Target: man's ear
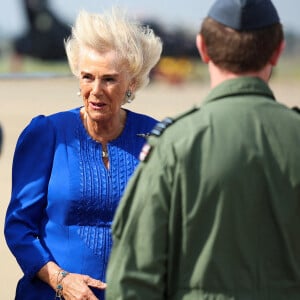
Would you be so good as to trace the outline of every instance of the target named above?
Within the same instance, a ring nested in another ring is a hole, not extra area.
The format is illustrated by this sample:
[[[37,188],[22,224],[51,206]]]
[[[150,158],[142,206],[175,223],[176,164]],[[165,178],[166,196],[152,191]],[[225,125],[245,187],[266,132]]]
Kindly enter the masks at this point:
[[[276,66],[279,60],[279,59],[285,48],[286,43],[284,42],[286,41],[282,41],[275,51],[274,52],[270,59],[270,61],[269,61],[272,66]]]
[[[208,57],[206,45],[203,38],[201,34],[198,34],[196,37],[196,45],[201,58],[204,63],[208,63],[210,60],[209,55]]]

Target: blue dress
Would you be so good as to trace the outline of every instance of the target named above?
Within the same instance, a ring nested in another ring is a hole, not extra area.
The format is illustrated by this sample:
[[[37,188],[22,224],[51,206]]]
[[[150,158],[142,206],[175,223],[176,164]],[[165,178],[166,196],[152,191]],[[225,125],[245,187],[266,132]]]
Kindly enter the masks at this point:
[[[54,290],[35,276],[36,272],[49,261],[54,261],[62,268],[70,272],[85,274],[105,282],[105,272],[112,244],[110,228],[115,211],[128,181],[139,162],[138,157],[141,149],[145,142],[145,138],[139,135],[149,133],[157,121],[148,116],[132,112],[127,110],[126,124],[122,133],[119,137],[108,144],[110,168],[106,168],[102,160],[102,147],[87,134],[80,118],[80,107],[69,111],[57,113],[50,116],[38,116],[34,118],[21,134],[18,140],[13,161],[13,171],[12,194],[5,221],[5,235],[8,246],[25,274],[18,284],[16,294],[16,299],[28,300],[43,299],[54,299]],[[99,299],[104,299],[104,292],[94,289],[94,292]]]

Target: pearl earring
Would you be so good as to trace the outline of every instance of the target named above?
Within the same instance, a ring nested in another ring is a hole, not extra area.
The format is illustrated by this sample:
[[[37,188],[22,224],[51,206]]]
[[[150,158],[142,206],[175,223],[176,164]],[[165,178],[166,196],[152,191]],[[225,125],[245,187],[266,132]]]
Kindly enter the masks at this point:
[[[132,92],[129,90],[127,90],[126,95],[127,99],[127,103],[131,103],[132,102],[131,95],[132,97]]]
[[[80,89],[77,93],[77,96],[80,97],[81,95],[81,91]]]

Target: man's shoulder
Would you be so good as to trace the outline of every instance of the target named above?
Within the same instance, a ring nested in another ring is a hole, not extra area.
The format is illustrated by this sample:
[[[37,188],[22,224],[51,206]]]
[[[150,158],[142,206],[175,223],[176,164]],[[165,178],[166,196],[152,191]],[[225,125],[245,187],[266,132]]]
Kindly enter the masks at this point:
[[[158,144],[162,144],[163,140],[168,142],[173,139],[174,139],[174,135],[178,137],[184,135],[184,131],[186,130],[184,124],[180,121],[183,121],[191,116],[198,111],[199,111],[199,107],[194,107],[174,117],[168,117],[157,123],[150,133],[148,138],[140,153],[139,157],[140,161],[147,161],[152,151]],[[167,130],[171,135],[171,137],[167,135],[162,140],[161,138]]]
[[[298,113],[300,113],[300,108],[298,107],[292,107],[292,111],[293,110]]]
[[[167,117],[162,120],[163,121],[158,122],[154,128],[152,130],[150,134],[150,136],[160,137],[165,131],[168,128],[172,126],[172,127],[176,124],[177,124],[184,119],[190,116],[199,110],[199,107],[194,107],[174,117]]]

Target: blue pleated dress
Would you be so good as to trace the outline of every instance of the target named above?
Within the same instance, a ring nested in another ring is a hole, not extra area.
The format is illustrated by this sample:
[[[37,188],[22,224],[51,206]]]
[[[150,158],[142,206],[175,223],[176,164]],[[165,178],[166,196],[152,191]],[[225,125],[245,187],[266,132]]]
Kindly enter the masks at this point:
[[[18,140],[13,161],[13,171],[12,194],[5,221],[5,235],[8,246],[17,260],[24,273],[17,286],[16,299],[28,300],[43,299],[54,299],[55,294],[52,288],[38,279],[35,275],[38,270],[49,261],[54,261],[62,268],[70,272],[85,274],[105,282],[105,272],[112,244],[111,231],[112,220],[116,209],[128,181],[139,162],[138,157],[145,140],[140,134],[148,134],[157,122],[153,118],[127,110],[127,118],[123,132],[119,137],[108,144],[110,168],[106,168],[102,160],[102,149],[101,144],[93,140],[87,133],[80,118],[80,108],[45,116],[40,115],[34,118],[21,134]],[[93,290],[99,299],[104,299],[104,292]]]

